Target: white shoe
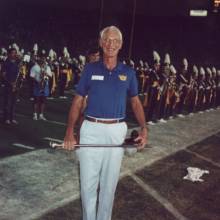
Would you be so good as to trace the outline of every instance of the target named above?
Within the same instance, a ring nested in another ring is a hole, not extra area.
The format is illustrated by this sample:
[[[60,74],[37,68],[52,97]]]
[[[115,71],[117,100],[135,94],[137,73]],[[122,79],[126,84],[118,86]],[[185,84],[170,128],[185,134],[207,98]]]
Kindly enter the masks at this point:
[[[53,100],[55,98],[53,97],[47,97],[48,100]]]
[[[11,124],[10,120],[6,120],[5,123],[5,124],[10,125]]]
[[[178,114],[177,117],[184,118],[186,117],[182,114]]]
[[[169,116],[169,119],[173,119],[174,117],[173,116]]]
[[[18,125],[18,122],[14,119],[10,121],[12,122],[11,123],[15,125]]]
[[[194,114],[195,113],[190,113],[189,116],[193,116]]]
[[[162,118],[162,119],[159,120],[159,122],[163,123],[167,123],[167,121]]]
[[[33,116],[33,120],[38,120],[37,113],[34,113]]]
[[[39,116],[39,120],[43,120],[46,121],[47,119],[43,116],[45,115],[41,114]]]
[[[151,121],[150,121],[146,124],[151,125],[155,125],[155,123]]]

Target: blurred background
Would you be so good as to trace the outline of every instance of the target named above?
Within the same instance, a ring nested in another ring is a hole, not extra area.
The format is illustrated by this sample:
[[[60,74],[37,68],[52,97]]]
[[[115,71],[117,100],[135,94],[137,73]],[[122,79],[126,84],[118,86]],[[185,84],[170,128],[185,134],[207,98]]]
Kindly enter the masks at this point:
[[[220,48],[220,23],[219,0],[136,0],[82,0],[78,1],[72,0],[1,0],[0,5],[0,47],[5,47],[15,42],[26,51],[33,49],[34,43],[38,43],[41,48],[48,50],[51,48],[59,52],[66,45],[69,49],[71,55],[85,54],[89,47],[97,43],[98,34],[101,29],[107,25],[116,25],[122,30],[124,37],[124,47],[120,54],[121,58],[132,58],[133,60],[146,59],[151,65],[152,59],[152,51],[156,50],[162,55],[168,52],[171,56],[172,63],[179,62],[183,57],[187,57],[190,63],[195,63],[199,65],[207,65],[211,64],[219,67],[220,62],[219,58]],[[190,16],[190,10],[198,10],[195,16]]]

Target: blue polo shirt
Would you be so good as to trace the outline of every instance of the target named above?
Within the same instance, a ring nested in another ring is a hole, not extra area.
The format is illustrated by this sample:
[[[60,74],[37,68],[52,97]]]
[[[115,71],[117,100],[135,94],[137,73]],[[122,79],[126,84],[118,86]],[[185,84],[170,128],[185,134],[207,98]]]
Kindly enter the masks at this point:
[[[76,90],[77,94],[84,97],[88,94],[87,108],[86,106],[85,115],[86,115],[98,118],[104,118],[108,119],[119,118],[125,118],[126,114],[126,102],[127,96],[133,97],[138,95],[138,87],[137,83],[136,74],[134,70],[126,65],[119,63],[117,65],[112,71],[108,70],[104,65],[102,59],[101,61],[89,64],[87,64],[84,68],[80,81]]]

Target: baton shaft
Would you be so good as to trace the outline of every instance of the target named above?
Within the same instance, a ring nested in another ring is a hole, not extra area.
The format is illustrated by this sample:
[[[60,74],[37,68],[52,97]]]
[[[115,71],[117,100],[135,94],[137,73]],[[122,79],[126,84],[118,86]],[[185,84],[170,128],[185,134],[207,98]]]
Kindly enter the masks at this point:
[[[136,148],[136,145],[127,145],[123,144],[119,145],[109,144],[77,144],[73,146],[77,148],[82,147],[125,147],[132,148]],[[64,147],[64,144],[50,143],[50,146],[55,149],[62,148]]]

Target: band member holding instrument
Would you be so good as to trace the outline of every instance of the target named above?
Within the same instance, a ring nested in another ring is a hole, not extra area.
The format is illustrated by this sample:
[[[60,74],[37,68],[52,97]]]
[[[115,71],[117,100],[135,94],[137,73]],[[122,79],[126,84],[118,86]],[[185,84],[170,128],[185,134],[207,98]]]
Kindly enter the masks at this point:
[[[198,96],[198,71],[199,73],[197,66],[195,65],[193,65],[193,68],[192,73],[190,77],[189,84],[188,92],[186,98],[186,103],[188,104],[188,108],[190,115],[193,115],[194,111],[195,113],[196,104]]]
[[[169,70],[170,71],[168,79],[168,85],[166,97],[165,112],[166,112],[165,114],[167,119],[172,119],[174,115],[175,107],[177,104],[179,100],[179,95],[177,91],[176,73],[178,73],[173,65],[170,65]]]
[[[215,108],[215,106],[217,95],[217,85],[216,81],[217,75],[217,71],[215,67],[212,67],[212,78],[211,76],[212,90],[211,104],[211,108]]]
[[[160,58],[159,54],[155,51],[153,51],[154,64],[152,69],[150,70],[149,77],[149,82],[150,86],[148,99],[148,103],[149,107],[147,109],[146,113],[147,117],[145,117],[149,120],[148,123],[150,125],[154,125],[156,121],[157,117],[156,119],[155,113],[157,108],[159,95],[159,85],[160,77],[159,77],[161,69],[160,62]]]
[[[205,86],[206,84],[205,89],[205,110],[209,110],[211,107],[212,90],[212,72],[210,68],[208,66],[206,69],[205,82]]]
[[[138,84],[139,94],[142,95],[143,95],[144,90],[145,86],[145,75],[144,66],[144,62],[141,60],[140,60],[138,65],[136,69]]]
[[[170,57],[170,56],[167,52],[165,55],[164,63],[161,69],[159,76],[159,96],[157,114],[157,118],[159,122],[166,123],[165,117],[166,103],[168,92],[168,85],[170,74],[170,62],[171,64]]]
[[[64,61],[63,60],[60,64],[59,69],[59,98],[63,99],[67,99],[67,98],[64,94],[65,89],[67,88],[70,80],[70,71],[69,73],[70,68],[68,63]]]
[[[38,119],[42,120],[46,120],[44,113],[46,101],[46,97],[48,97],[49,93],[49,77],[52,77],[52,73],[50,68],[46,61],[46,58],[43,54],[37,61],[37,62],[31,69],[30,78],[31,76],[34,80],[34,107],[33,120],[38,120]],[[38,116],[39,113],[39,118]]]
[[[198,78],[198,97],[197,101],[196,110],[200,113],[205,110],[205,90],[206,86],[205,81],[205,71],[203,67],[200,67],[200,70]]]
[[[127,131],[127,126],[125,122],[126,112],[126,100],[128,95],[131,101],[131,105],[138,122],[141,128],[135,141],[139,141],[138,148],[142,149],[147,141],[147,129],[145,123],[145,118],[142,105],[138,97],[138,91],[136,75],[134,70],[118,61],[118,53],[122,46],[122,33],[116,26],[111,26],[103,29],[100,34],[100,46],[103,51],[103,58],[98,62],[87,64],[84,69],[76,91],[76,95],[73,100],[69,115],[66,133],[64,140],[64,149],[71,150],[75,148],[74,145],[77,143],[73,133],[82,108],[84,97],[88,94],[88,101],[85,113],[85,118],[80,130],[80,144],[123,144]],[[83,211],[83,220],[109,220],[111,219],[114,196],[120,172],[121,163],[124,153],[124,148],[111,148],[99,147],[89,148],[84,147],[77,150],[77,154],[80,164],[80,173],[81,195]],[[98,184],[100,186],[98,210],[96,209]]]
[[[16,87],[19,76],[19,61],[17,55],[17,50],[14,48],[12,48],[8,50],[8,57],[4,63],[3,64],[2,69],[2,73],[3,81],[5,85],[3,95],[3,120],[5,124],[15,124],[19,123],[15,120],[15,108],[17,97],[17,93],[18,91]]]
[[[190,74],[188,68],[188,62],[186,58],[184,58],[182,63],[180,71],[177,72],[177,80],[179,92],[179,101],[176,107],[176,112],[178,117],[184,118],[185,117],[184,112],[185,103],[186,97],[188,93],[189,82],[189,78]]]

